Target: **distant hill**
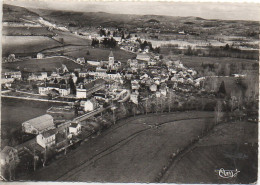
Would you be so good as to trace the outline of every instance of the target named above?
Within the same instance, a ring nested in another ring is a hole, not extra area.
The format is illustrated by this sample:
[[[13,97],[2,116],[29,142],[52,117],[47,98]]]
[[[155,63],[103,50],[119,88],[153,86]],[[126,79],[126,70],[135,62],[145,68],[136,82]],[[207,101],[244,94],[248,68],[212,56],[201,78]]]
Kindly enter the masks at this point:
[[[20,7],[3,4],[3,21],[8,21],[21,22],[23,18],[30,20],[41,17],[50,22],[58,25],[67,26],[71,31],[75,31],[86,30],[90,28],[104,27],[109,28],[124,28],[132,33],[136,32],[137,28],[147,29],[153,30],[157,29],[162,31],[161,33],[171,33],[175,30],[184,30],[193,33],[199,31],[200,29],[199,33],[206,32],[204,28],[214,29],[210,31],[212,35],[221,33],[225,35],[248,36],[252,35],[256,36],[259,32],[259,22],[253,21],[246,21],[210,20],[205,19],[198,17],[194,17],[190,16],[188,17],[153,15],[136,15],[118,14],[114,14],[102,12],[76,12],[55,10],[37,9],[28,9]],[[246,29],[248,33],[245,32],[245,28]],[[209,33],[205,33],[206,36]],[[150,24],[155,23],[157,24]]]
[[[26,18],[30,19],[32,18],[39,17],[39,15],[34,12],[31,11],[25,8],[11,5],[3,4],[3,22],[23,22],[22,18]]]

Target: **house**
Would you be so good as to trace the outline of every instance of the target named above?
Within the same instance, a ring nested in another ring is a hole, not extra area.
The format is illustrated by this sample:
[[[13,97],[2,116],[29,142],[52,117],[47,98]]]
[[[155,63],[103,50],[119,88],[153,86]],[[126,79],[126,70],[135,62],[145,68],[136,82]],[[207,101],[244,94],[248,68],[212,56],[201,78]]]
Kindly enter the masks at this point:
[[[47,72],[39,72],[35,73],[31,74],[32,75],[28,77],[28,80],[32,80],[35,81],[39,80],[40,81],[44,80],[48,78]]]
[[[151,66],[156,65],[156,61],[154,60],[149,60],[148,63],[148,65],[153,65]]]
[[[168,95],[167,94],[168,87],[167,87],[166,83],[162,83],[164,84],[161,84],[160,89],[160,93],[164,96]]]
[[[128,63],[130,67],[137,67],[138,66],[138,62],[139,61],[135,60],[128,59],[127,63]]]
[[[21,71],[15,71],[11,70],[1,69],[3,70],[4,78],[11,78],[20,80],[22,76]]]
[[[105,92],[106,91],[99,91],[94,93],[93,92],[93,97],[97,100],[103,100],[107,101],[107,96]]]
[[[40,53],[37,53],[37,59],[43,59],[44,58],[44,54]]]
[[[65,97],[63,96],[67,96],[69,95],[71,91],[69,85],[67,84],[59,84],[45,83],[45,84],[38,87],[38,91],[40,95],[46,95],[50,93],[50,91],[55,90],[59,93],[60,96]]]
[[[101,62],[95,61],[87,61],[87,64],[94,66],[101,66]]]
[[[3,166],[7,165],[12,162],[19,162],[18,152],[17,149],[14,148],[9,146],[5,146],[3,150],[0,152],[1,160],[1,166]]]
[[[14,82],[15,79],[13,78],[9,75],[5,75],[5,77],[2,73],[1,78],[1,84],[9,84],[13,82]]]
[[[83,56],[82,58],[78,58],[77,57],[76,62],[80,64],[85,64],[85,60]]]
[[[139,95],[138,91],[134,91],[134,92],[130,94],[130,101],[131,101],[136,104],[138,104],[138,95]]]
[[[87,89],[83,86],[85,85],[81,84],[77,87],[76,92],[76,97],[79,98],[86,98],[87,94]]]
[[[22,128],[23,132],[31,134],[38,134],[51,129],[55,127],[53,117],[51,115],[47,114],[40,116],[29,120],[22,123]]]
[[[60,73],[65,73],[69,72],[69,71],[66,65],[64,64],[62,64],[61,68],[57,68],[57,71]]]
[[[156,84],[152,84],[151,86],[150,84],[150,91],[155,92],[157,91],[157,85]]]
[[[86,84],[79,84],[76,89],[76,97],[79,98],[87,98],[87,96],[88,96],[95,92],[105,88],[105,82],[107,82],[103,79],[97,79],[95,80],[90,82]]]
[[[84,78],[88,76],[88,72],[84,71],[82,71],[78,73],[79,77]]]
[[[81,131],[81,124],[79,123],[71,123],[69,127],[69,134],[74,135],[78,135]]]
[[[115,70],[111,70],[107,72],[108,78],[111,79],[116,80],[121,79],[121,77],[120,73],[119,73]]]
[[[144,49],[145,54],[146,53],[149,53],[150,47],[148,46],[147,45]]]
[[[137,60],[146,61],[148,62],[150,60],[150,56],[145,53],[138,53],[136,58]]]
[[[41,133],[37,135],[36,139],[37,145],[38,143],[41,147],[45,148],[49,147],[55,144],[56,142],[55,143],[56,137],[55,138],[56,134],[56,129],[50,129],[52,130],[48,130]]]
[[[131,83],[131,88],[134,90],[138,90],[140,87],[139,82],[136,80],[132,80]]]
[[[95,110],[98,106],[98,104],[96,100],[94,99],[89,99],[91,100],[83,101],[82,102],[84,105],[84,110],[85,112],[89,112]]]

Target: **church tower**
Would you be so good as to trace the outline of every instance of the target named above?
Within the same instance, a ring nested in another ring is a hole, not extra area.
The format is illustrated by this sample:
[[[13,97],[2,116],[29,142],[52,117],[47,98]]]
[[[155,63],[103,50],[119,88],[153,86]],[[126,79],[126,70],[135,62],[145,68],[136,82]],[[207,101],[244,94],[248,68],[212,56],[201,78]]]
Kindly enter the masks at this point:
[[[114,56],[112,50],[109,55],[109,58],[108,63],[109,67],[111,67],[112,68],[114,64]]]

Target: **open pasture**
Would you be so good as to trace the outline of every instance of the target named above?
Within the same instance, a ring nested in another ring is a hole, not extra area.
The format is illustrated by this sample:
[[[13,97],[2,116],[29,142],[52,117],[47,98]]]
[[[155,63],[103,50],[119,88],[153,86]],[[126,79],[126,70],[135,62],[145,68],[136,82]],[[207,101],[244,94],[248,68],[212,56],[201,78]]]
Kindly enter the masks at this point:
[[[3,49],[2,52],[3,56],[7,56],[10,54],[14,54],[17,56],[34,56],[39,52],[44,49],[49,48],[60,46],[61,44],[54,40],[50,38],[42,36],[3,36],[2,39],[2,45]]]
[[[18,68],[23,71],[30,72],[37,72],[42,71],[49,72],[56,71],[56,68],[59,68],[63,65],[61,64],[65,64],[69,70],[70,71],[74,71],[75,68],[81,68],[82,66],[68,59],[60,57],[51,57],[53,58],[37,59],[30,59],[18,62],[8,63],[3,63],[2,66],[4,68],[12,69],[14,70]]]

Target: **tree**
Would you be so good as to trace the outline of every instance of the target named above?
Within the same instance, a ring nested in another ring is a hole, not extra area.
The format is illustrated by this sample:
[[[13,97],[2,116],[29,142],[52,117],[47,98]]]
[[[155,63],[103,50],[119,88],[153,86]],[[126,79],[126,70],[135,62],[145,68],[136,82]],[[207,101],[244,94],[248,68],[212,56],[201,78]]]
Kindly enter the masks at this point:
[[[121,34],[121,39],[125,39],[125,36],[123,30]]]
[[[131,34],[129,33],[126,38],[126,39],[130,39],[131,38]]]
[[[225,95],[226,93],[225,85],[224,81],[222,81],[220,86],[218,92],[220,95]]]
[[[93,39],[92,40],[91,46],[95,47],[95,46],[99,44],[99,40],[95,38]],[[88,50],[88,52],[89,52],[89,51]]]
[[[193,54],[192,49],[190,45],[189,44],[185,54],[188,55],[192,55]]]
[[[217,124],[221,121],[222,121],[223,114],[222,109],[223,109],[222,104],[223,103],[219,100],[218,99],[215,109],[215,113],[214,111],[215,115],[215,124]]]
[[[102,27],[99,32],[100,36],[103,37],[101,36],[106,36],[106,33],[104,29],[103,31]]]
[[[155,47],[154,50],[154,52],[159,54],[160,52],[160,47]]]
[[[71,76],[70,75],[69,82],[70,88],[72,92],[72,94],[76,94],[76,87]]]
[[[229,48],[229,44],[226,44],[224,48],[224,50],[229,50],[230,46]]]
[[[54,82],[56,85],[58,82],[58,81],[55,77]]]

